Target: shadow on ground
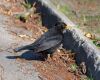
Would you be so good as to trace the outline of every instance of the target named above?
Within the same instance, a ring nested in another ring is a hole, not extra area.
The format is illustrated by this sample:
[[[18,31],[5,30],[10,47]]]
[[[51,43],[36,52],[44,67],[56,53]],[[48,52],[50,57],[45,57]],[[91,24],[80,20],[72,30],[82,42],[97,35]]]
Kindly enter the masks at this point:
[[[21,54],[23,55],[15,56],[8,56],[5,58],[11,59],[15,59],[19,58],[29,60],[35,60],[40,61],[44,61],[44,56],[40,53],[35,53],[32,51],[27,51],[23,53]]]
[[[39,13],[41,17],[42,21],[42,25],[48,27],[46,28],[51,28],[56,22],[60,20],[56,15],[53,15],[55,14],[51,11],[45,6],[41,4],[42,3],[37,0],[27,0],[30,4],[36,3],[35,8],[36,6],[36,13]],[[26,0],[25,0],[25,1],[26,1]]]

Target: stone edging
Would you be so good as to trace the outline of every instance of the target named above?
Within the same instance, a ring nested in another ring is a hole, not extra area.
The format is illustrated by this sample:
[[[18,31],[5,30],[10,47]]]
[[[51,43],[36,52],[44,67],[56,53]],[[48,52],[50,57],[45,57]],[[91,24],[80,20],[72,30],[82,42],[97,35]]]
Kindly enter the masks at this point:
[[[50,0],[40,0],[42,4],[42,5],[46,5],[44,6],[51,10],[51,13],[55,13],[53,14],[55,15],[62,20],[69,26],[71,26],[71,29],[66,31],[65,35],[64,44],[65,48],[68,48],[72,50],[77,53],[76,55],[76,59],[77,63],[85,62],[87,67],[88,73],[89,73],[93,76],[95,80],[100,80],[99,77],[100,79],[100,51],[92,42],[92,41],[87,38],[83,35],[82,31],[74,27],[77,26],[72,22],[63,14],[56,9],[52,4],[51,2],[50,4]]]

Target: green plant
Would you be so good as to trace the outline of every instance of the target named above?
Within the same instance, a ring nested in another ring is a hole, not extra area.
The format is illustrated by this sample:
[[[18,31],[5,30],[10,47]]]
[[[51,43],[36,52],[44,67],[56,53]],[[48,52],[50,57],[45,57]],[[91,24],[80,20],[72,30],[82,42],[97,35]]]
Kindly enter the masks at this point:
[[[77,71],[78,66],[76,64],[72,64],[70,67],[73,72]]]
[[[87,80],[95,80],[91,77],[88,77]]]
[[[28,12],[26,13],[20,14],[16,14],[15,18],[16,16],[16,18],[21,20],[22,22],[26,22],[28,19],[30,15],[30,13]]]
[[[91,77],[87,77],[86,78],[82,78],[79,80],[95,80]]]
[[[32,8],[32,5],[26,0],[24,1],[26,2],[21,3],[24,7],[28,9]]]
[[[94,40],[93,39],[93,43],[98,47],[100,47],[100,40],[96,40],[98,39]]]

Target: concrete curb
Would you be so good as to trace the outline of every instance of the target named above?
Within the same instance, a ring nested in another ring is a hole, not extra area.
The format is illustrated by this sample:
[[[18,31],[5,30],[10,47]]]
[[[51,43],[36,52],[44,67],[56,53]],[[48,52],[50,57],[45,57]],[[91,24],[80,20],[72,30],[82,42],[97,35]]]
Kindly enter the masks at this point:
[[[50,1],[51,0],[40,0],[43,6],[47,7],[51,12],[52,13],[62,20],[68,25],[72,27],[71,30],[67,30],[65,34],[64,45],[65,48],[70,49],[75,52],[77,53],[76,56],[76,60],[79,65],[81,62],[85,62],[87,67],[87,73],[88,73],[96,80],[100,80],[99,77],[100,79],[100,50],[93,44],[91,40],[87,39],[83,34],[82,31],[74,27],[77,26],[72,22],[62,13],[55,8]]]

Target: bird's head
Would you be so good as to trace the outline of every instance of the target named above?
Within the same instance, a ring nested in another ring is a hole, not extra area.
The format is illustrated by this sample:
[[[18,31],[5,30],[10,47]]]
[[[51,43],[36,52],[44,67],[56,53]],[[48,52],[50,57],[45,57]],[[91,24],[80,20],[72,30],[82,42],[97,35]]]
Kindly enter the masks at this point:
[[[58,21],[55,25],[55,28],[61,31],[65,29],[66,29],[67,25],[63,22],[62,21]]]

